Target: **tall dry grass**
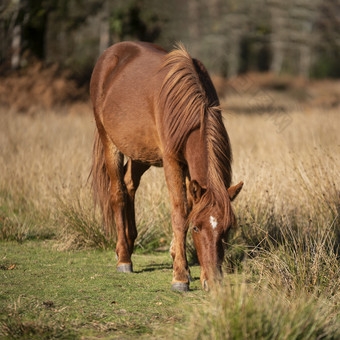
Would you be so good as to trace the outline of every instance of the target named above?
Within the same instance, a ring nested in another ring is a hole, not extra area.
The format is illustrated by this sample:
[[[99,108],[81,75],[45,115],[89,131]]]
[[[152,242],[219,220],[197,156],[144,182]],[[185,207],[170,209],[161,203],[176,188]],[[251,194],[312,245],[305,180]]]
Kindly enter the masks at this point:
[[[0,219],[1,226],[0,239],[14,239],[20,241],[31,238],[48,238],[53,237],[59,239],[61,248],[92,246],[101,247],[112,247],[115,242],[106,240],[102,231],[101,215],[93,210],[92,195],[88,181],[91,162],[91,154],[94,131],[94,120],[89,109],[85,107],[85,112],[71,115],[58,112],[40,112],[31,117],[10,112],[0,111],[0,166],[1,170],[0,185]],[[151,169],[143,181],[140,191],[137,195],[136,211],[140,234],[135,244],[141,248],[156,247],[165,243],[171,236],[171,228],[169,216],[169,203],[162,169]]]
[[[246,115],[242,114],[226,115],[226,125],[232,142],[234,158],[233,167],[235,181],[243,180],[245,185],[240,196],[234,206],[239,218],[240,231],[247,244],[254,246],[259,245],[267,234],[277,241],[282,240],[281,230],[283,226],[299,234],[316,233],[326,228],[331,233],[336,233],[337,243],[339,236],[339,191],[340,139],[339,135],[340,121],[339,112],[316,110],[289,112],[291,122],[282,131],[278,129],[278,122],[269,115]],[[102,224],[99,217],[90,213],[92,206],[91,195],[87,181],[90,167],[94,122],[89,109],[82,115],[61,115],[53,112],[37,114],[33,116],[18,115],[14,113],[0,112],[0,138],[1,148],[0,157],[1,175],[0,182],[2,206],[2,219],[14,226],[21,213],[28,224],[21,223],[21,234],[25,234],[24,228],[30,229],[30,216],[42,218],[40,230],[60,231],[60,211],[71,207],[71,219],[73,210],[81,213],[91,219],[86,222]],[[139,227],[142,231],[137,243],[142,246],[161,234],[168,239],[171,235],[169,220],[169,202],[162,169],[150,169],[143,178],[140,189],[137,194],[137,218]]]
[[[303,292],[317,296],[327,295],[333,301],[339,301],[340,277],[339,257],[340,233],[340,180],[339,176],[340,156],[340,116],[336,110],[307,109],[287,112],[291,122],[282,130],[278,129],[279,121],[268,115],[229,115],[226,124],[230,133],[234,152],[234,180],[243,179],[245,184],[241,194],[235,205],[240,226],[229,241],[227,270],[231,271],[235,269],[244,272],[264,283],[280,290],[287,290],[292,294]]]
[[[339,324],[340,320],[338,307],[323,298],[318,298],[302,293],[288,296],[283,289],[274,289],[265,285],[250,284],[241,278],[241,280],[228,283],[210,295],[210,299],[204,299],[191,313],[189,320],[171,333],[173,337],[184,339],[245,340],[243,339],[264,340],[323,339],[334,340],[340,337]]]
[[[88,150],[91,144],[91,127],[90,120],[85,117],[74,117],[49,113],[40,113],[34,116],[19,115],[2,111],[0,115],[1,123],[0,139],[1,147],[0,161],[2,172],[0,180],[1,196],[2,232],[3,238],[10,226],[17,226],[17,235],[13,232],[13,237],[19,237],[23,240],[34,235],[43,236],[47,230],[49,235],[58,234],[63,227],[59,224],[60,210],[59,202],[68,200],[67,204],[71,205],[77,199],[82,199],[86,190],[85,184],[87,177],[86,173],[89,165],[90,157]],[[29,225],[25,221],[30,221]]]
[[[340,119],[336,111],[316,110],[289,112],[291,122],[281,131],[275,118],[268,115],[226,114],[225,121],[232,143],[234,156],[233,169],[235,181],[243,180],[245,185],[240,196],[234,205],[240,225],[239,232],[248,246],[265,246],[266,240],[279,242],[290,237],[289,232],[303,235],[319,233],[323,230],[330,230],[336,247],[339,242],[339,191],[340,139],[339,135]],[[91,195],[87,181],[90,168],[94,123],[90,110],[81,115],[62,115],[51,112],[28,116],[0,111],[0,159],[1,175],[0,179],[2,222],[6,227],[1,231],[4,238],[8,237],[17,229],[18,236],[23,239],[33,233],[59,234],[64,229],[61,225],[69,223],[86,227],[94,224],[93,236],[101,223],[100,216],[93,214]],[[169,213],[170,207],[162,169],[152,169],[144,175],[140,189],[137,194],[137,218],[140,234],[137,245],[144,247],[160,236],[168,240],[171,236]],[[282,235],[282,228],[286,228],[289,234]]]
[[[315,226],[335,223],[339,212],[339,181],[338,170],[340,162],[340,138],[339,134],[340,118],[337,111],[310,110],[306,112],[290,112],[291,122],[283,131],[278,131],[274,120],[268,115],[255,115],[251,116],[241,115],[228,117],[227,126],[232,140],[234,155],[234,179],[244,179],[245,183],[242,199],[238,200],[236,204],[236,210],[242,209],[241,224],[247,223],[249,219],[258,220],[259,225],[281,223],[287,222],[291,225],[301,223],[308,229]],[[284,218],[274,221],[270,220],[275,216]],[[289,220],[283,220],[289,216]]]

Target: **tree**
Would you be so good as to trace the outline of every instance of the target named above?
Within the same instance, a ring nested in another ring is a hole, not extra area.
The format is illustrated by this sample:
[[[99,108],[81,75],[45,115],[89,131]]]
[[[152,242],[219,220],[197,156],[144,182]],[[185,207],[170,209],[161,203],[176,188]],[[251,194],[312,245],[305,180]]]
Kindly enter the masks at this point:
[[[7,0],[2,3],[0,8],[1,38],[2,43],[1,54],[1,59],[4,60],[10,57],[10,64],[12,69],[17,69],[20,65],[21,41],[22,21],[19,14],[22,14],[23,0]]]

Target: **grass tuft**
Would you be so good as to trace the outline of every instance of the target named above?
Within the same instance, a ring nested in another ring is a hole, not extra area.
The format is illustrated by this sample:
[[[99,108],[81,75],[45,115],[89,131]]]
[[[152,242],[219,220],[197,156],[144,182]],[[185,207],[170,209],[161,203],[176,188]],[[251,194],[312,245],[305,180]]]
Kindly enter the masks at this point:
[[[335,307],[329,305],[328,301],[324,299],[318,299],[301,294],[292,296],[288,299],[284,290],[272,290],[265,286],[252,286],[244,282],[227,283],[220,289],[212,293],[211,299],[196,309],[191,319],[178,333],[179,338],[186,339],[241,339],[266,339],[270,340],[291,339],[337,339],[340,335],[338,326],[340,321]]]
[[[338,258],[338,253],[334,251],[334,242],[332,226],[328,229],[324,229],[320,228],[319,232],[315,234],[304,235],[294,234],[290,229],[281,231],[284,242],[278,245],[272,241],[266,241],[271,244],[270,249],[257,248],[254,253],[250,252],[253,256],[252,260],[248,262],[253,270],[260,274],[260,278],[275,287],[281,286],[290,291],[299,292],[309,292],[316,296],[325,295],[332,297],[336,296],[339,300],[340,278],[340,270]]]
[[[110,249],[114,249],[115,245],[115,240],[107,238],[101,223],[98,222],[98,218],[96,218],[95,213],[92,209],[86,210],[79,201],[76,200],[71,203],[60,202],[60,224],[63,226],[60,237],[61,247],[65,249],[78,249],[87,248]]]

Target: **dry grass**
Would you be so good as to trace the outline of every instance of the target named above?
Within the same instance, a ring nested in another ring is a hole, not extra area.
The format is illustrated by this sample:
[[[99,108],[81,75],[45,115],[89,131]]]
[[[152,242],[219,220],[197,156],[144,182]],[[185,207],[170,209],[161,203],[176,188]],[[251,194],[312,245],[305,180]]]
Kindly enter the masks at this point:
[[[189,322],[175,331],[176,338],[183,339],[192,339],[241,340],[246,339],[261,340],[326,339],[332,340],[340,337],[338,308],[330,303],[325,299],[316,299],[303,293],[288,296],[284,291],[264,286],[251,284],[241,281],[226,285],[211,294],[210,299],[201,303],[192,314]]]
[[[44,223],[36,223],[23,232],[23,239],[33,233],[38,233],[48,229],[55,234],[59,234],[62,227],[57,222],[60,216],[59,205],[60,199],[70,205],[77,199],[85,200],[87,174],[89,167],[92,129],[89,117],[60,116],[52,113],[45,114],[41,113],[33,117],[11,113],[1,112],[1,147],[0,163],[3,170],[0,182],[3,218],[9,223],[16,218],[22,223],[33,214],[32,219],[42,215]],[[29,207],[26,211],[22,211],[22,202],[26,202]]]
[[[229,271],[235,269],[256,273],[259,280],[276,287],[284,287],[292,292],[307,291],[317,295],[326,294],[338,301],[340,285],[339,249],[340,241],[340,179],[338,175],[340,164],[340,137],[338,133],[340,126],[340,118],[337,111],[324,111],[317,109],[306,111],[289,111],[290,123],[279,133],[277,128],[279,120],[275,121],[275,117],[266,115],[236,115],[227,117],[227,124],[233,145],[234,155],[234,181],[243,180],[245,184],[242,193],[234,206],[238,216],[239,227],[230,240],[228,255],[229,260],[228,267]]]
[[[113,244],[106,241],[100,228],[101,218],[98,213],[93,211],[92,195],[88,181],[91,159],[91,154],[94,131],[94,121],[88,108],[83,115],[70,115],[51,112],[45,113],[41,112],[33,116],[28,116],[2,110],[0,114],[0,167],[2,171],[0,180],[1,226],[0,239],[15,239],[22,241],[28,238],[56,237],[61,240],[61,248],[92,246],[109,247]],[[144,248],[153,243],[153,248],[164,243],[171,238],[171,226],[169,220],[169,202],[162,169],[153,168],[146,174],[137,197],[137,220],[139,227],[139,236],[137,240],[137,246]]]
[[[226,124],[232,142],[234,158],[233,168],[235,181],[243,180],[245,184],[242,194],[234,206],[239,217],[240,231],[247,244],[255,246],[262,242],[266,232],[277,241],[281,239],[280,232],[283,225],[302,234],[313,233],[326,229],[331,233],[338,232],[340,203],[339,195],[340,139],[339,135],[340,119],[336,111],[322,111],[317,109],[306,112],[289,112],[289,125],[281,116],[235,114],[226,116]],[[8,229],[17,227],[22,239],[28,234],[35,234],[43,231],[60,235],[67,223],[76,220],[74,213],[78,214],[84,225],[101,225],[100,217],[92,212],[92,201],[87,180],[90,167],[94,122],[89,111],[82,115],[62,115],[51,112],[28,116],[0,111],[0,142],[1,146],[0,159],[1,174],[0,183],[2,206],[2,221],[7,227],[2,232],[4,238],[11,233]],[[143,178],[140,189],[137,194],[137,217],[140,235],[137,243],[141,248],[158,238],[170,239],[169,202],[162,169],[150,169]]]

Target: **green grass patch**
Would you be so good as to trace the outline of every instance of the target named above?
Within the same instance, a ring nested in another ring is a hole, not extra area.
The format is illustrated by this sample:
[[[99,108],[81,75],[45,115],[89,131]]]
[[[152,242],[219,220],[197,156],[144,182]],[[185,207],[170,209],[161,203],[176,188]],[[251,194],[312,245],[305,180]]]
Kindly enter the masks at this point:
[[[38,242],[28,241],[22,244],[14,242],[1,242],[0,247],[0,315],[0,335],[9,338],[76,338],[83,336],[118,337],[126,336],[130,338],[142,335],[152,335],[158,328],[171,327],[184,319],[183,304],[193,304],[203,293],[200,288],[198,267],[192,267],[192,273],[195,280],[191,285],[192,291],[186,295],[170,291],[172,272],[171,260],[168,253],[158,253],[146,255],[133,255],[135,274],[116,273],[114,251],[85,250],[62,252],[55,250],[53,241]]]

